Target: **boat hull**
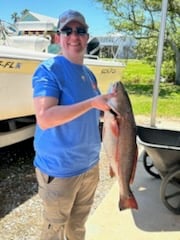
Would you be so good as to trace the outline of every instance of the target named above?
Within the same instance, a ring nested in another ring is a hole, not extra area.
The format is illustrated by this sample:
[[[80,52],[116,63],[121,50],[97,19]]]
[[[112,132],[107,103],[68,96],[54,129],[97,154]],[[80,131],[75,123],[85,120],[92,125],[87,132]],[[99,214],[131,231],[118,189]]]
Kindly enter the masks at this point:
[[[27,54],[27,50],[24,52],[20,52],[16,49],[11,49],[6,48],[7,50],[7,54],[3,48],[4,54],[1,50],[0,63],[0,104],[1,102],[0,120],[2,120],[20,117],[32,115],[34,114],[34,111],[32,99],[32,76],[35,70],[40,63],[42,61],[54,55],[42,53],[32,53]],[[83,62],[92,70],[96,77],[98,82],[98,85],[102,93],[106,93],[110,83],[114,81],[120,80],[121,76],[124,66],[116,62],[87,59]]]
[[[87,60],[89,59],[85,60],[85,64],[90,68],[95,75],[97,80],[99,89],[100,89],[101,93],[107,93],[110,84],[116,81],[121,80],[122,73],[124,69],[124,65],[114,61],[101,61],[97,60],[97,62],[90,62]]]

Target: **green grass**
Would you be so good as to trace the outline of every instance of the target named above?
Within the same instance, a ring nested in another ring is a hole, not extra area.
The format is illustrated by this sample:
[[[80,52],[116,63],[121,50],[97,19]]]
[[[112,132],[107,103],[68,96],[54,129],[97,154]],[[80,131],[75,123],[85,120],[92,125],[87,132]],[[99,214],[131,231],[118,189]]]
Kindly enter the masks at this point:
[[[137,60],[130,60],[132,61],[128,61],[128,62],[123,75],[126,82],[130,81],[132,84],[132,80],[135,83],[140,83],[138,82],[145,83],[152,83],[154,78],[155,73],[155,69],[149,65]]]
[[[155,76],[155,69],[149,65],[137,60],[132,60],[128,62],[123,74],[122,80],[127,90],[132,103],[133,109],[135,115],[143,115],[150,116],[152,107],[153,95],[153,87]],[[156,115],[160,117],[171,117],[180,118],[180,86],[175,85],[172,83],[160,83],[159,88],[159,93],[157,102],[157,106]]]

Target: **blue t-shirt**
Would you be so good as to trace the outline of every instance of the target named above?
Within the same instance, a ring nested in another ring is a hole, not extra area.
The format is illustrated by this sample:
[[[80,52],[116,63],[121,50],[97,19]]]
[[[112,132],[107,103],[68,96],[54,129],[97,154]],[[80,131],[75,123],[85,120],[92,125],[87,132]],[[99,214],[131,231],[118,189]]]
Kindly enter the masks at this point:
[[[37,124],[36,128],[34,141],[35,153],[34,165],[47,175],[57,177],[69,177],[78,175],[92,168],[99,160],[99,154],[101,142],[99,131],[99,110],[91,109],[79,117],[65,124],[43,130]],[[74,64],[62,56],[56,56],[56,57],[46,60],[38,67],[33,76],[33,97],[44,96],[48,96],[57,98],[60,105],[68,105],[76,103],[100,94],[94,74],[84,65]]]

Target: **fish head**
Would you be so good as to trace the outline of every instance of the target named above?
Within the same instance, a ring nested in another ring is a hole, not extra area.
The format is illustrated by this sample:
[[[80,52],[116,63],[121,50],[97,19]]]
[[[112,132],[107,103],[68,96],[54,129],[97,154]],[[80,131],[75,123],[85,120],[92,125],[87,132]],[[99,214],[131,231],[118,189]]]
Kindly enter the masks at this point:
[[[108,104],[111,109],[119,115],[124,115],[124,114],[132,111],[132,108],[130,100],[127,92],[122,82],[120,81],[116,81],[110,86],[109,91],[111,93],[115,92],[116,94],[115,96],[108,101]]]
[[[117,81],[115,82],[114,82],[112,86],[113,90],[113,91],[117,93],[117,96],[125,94],[126,91],[122,82],[121,81]]]
[[[122,105],[124,100],[124,96],[125,90],[123,84],[119,81],[115,81],[117,82],[112,83],[109,88],[109,93],[116,93],[115,96],[109,99],[108,104],[110,108],[111,113],[114,113],[115,116],[120,115],[120,111],[121,107],[120,105]]]
[[[119,81],[115,81],[113,84],[112,82],[109,88],[108,93],[113,93],[114,92],[119,93],[117,92],[122,91],[123,88],[124,90],[123,84]]]
[[[110,111],[113,111],[110,113],[114,114],[112,113],[116,113],[116,100],[115,96],[113,97],[110,99],[109,99],[107,103],[110,109]],[[115,91],[114,83],[111,83],[108,90],[108,93],[114,93]]]

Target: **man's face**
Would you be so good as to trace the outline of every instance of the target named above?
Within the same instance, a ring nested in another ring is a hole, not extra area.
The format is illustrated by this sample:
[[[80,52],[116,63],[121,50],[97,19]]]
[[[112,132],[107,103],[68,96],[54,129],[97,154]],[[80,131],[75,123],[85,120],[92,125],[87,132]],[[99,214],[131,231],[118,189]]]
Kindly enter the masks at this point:
[[[73,58],[77,55],[84,55],[86,49],[88,38],[89,40],[89,34],[87,33],[87,29],[79,23],[75,21],[73,21],[69,23],[61,30],[60,37],[60,43],[62,50],[63,54],[66,56],[73,57]]]

